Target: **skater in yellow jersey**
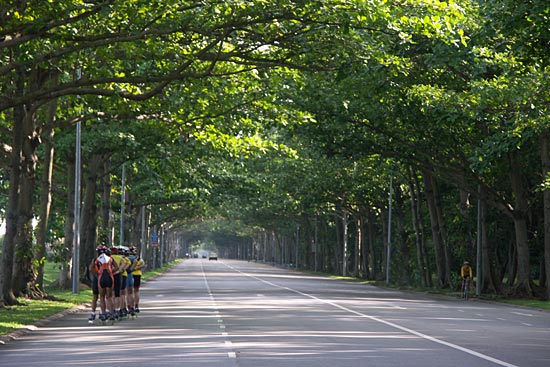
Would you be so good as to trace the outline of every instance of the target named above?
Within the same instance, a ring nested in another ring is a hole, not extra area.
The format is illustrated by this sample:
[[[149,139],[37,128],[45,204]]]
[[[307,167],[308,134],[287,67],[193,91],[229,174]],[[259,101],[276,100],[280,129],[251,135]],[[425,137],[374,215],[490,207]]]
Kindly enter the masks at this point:
[[[116,319],[121,318],[121,293],[122,289],[123,275],[130,264],[130,262],[119,253],[119,248],[114,245],[111,249],[111,256],[118,266],[118,270],[113,273],[114,283],[114,295],[113,299],[114,315]]]
[[[130,252],[128,258],[131,263],[130,267],[127,269],[128,273],[127,283],[128,301],[128,311],[132,316],[140,312],[139,305],[140,298],[139,297],[139,292],[141,283],[142,269],[145,265],[144,261],[137,255],[137,250],[135,246],[130,246],[129,251]]]

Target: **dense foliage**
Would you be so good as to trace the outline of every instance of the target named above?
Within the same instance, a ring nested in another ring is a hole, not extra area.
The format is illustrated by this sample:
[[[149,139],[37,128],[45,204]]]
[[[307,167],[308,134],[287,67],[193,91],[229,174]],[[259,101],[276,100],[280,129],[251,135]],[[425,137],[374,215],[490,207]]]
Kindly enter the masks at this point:
[[[263,1],[33,0],[4,2],[0,6],[0,130],[2,152],[0,208],[7,227],[2,254],[2,293],[5,304],[15,303],[15,295],[42,295],[41,267],[47,255],[62,265],[61,285],[67,285],[74,237],[75,126],[82,124],[82,191],[80,267],[83,271],[97,244],[137,244],[151,267],[199,248],[214,249],[223,257],[244,258],[423,287],[457,287],[458,268],[465,259],[474,263],[482,291],[547,297],[550,282],[550,222],[549,79],[550,6],[543,0],[449,1],[429,0]],[[160,247],[151,244],[152,233],[160,235]]]

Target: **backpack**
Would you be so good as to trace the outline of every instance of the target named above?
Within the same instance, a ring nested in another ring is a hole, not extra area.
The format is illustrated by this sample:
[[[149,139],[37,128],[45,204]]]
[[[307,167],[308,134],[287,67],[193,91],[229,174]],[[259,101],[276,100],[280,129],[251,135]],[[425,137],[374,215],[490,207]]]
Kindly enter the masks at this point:
[[[96,258],[96,266],[98,270],[97,277],[100,278],[104,276],[108,276],[113,277],[112,267],[112,263],[113,259],[107,255],[106,254],[102,254]]]

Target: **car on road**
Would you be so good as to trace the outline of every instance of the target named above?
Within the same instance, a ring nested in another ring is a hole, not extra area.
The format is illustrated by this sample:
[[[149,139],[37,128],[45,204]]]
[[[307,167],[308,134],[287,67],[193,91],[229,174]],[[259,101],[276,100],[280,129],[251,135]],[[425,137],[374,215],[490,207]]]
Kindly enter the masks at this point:
[[[216,260],[217,262],[218,258],[218,257],[217,253],[213,252],[210,252],[209,255],[208,259],[211,260]]]

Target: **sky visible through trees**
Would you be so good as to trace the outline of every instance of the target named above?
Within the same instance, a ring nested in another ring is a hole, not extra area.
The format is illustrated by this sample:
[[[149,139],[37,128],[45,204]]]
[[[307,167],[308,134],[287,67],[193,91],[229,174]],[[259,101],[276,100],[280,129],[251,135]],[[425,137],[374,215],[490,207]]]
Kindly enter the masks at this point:
[[[279,1],[176,1],[169,0],[37,1],[7,1],[0,5],[0,60],[1,214],[6,226],[2,247],[2,302],[12,305],[18,296],[40,296],[43,292],[40,276],[45,258],[62,264],[64,277],[69,277],[74,233],[75,124],[82,124],[82,194],[80,264],[82,271],[98,243],[136,245],[152,265],[197,248],[214,249],[222,256],[271,262],[306,269],[380,280],[389,275],[394,284],[426,287],[457,288],[459,266],[465,259],[475,263],[482,292],[548,298],[550,287],[550,199],[549,106],[550,6],[546,1],[478,0],[454,1],[423,0]],[[390,178],[392,185],[391,234],[388,230]],[[160,234],[162,248],[151,247],[151,234]]]

